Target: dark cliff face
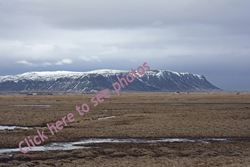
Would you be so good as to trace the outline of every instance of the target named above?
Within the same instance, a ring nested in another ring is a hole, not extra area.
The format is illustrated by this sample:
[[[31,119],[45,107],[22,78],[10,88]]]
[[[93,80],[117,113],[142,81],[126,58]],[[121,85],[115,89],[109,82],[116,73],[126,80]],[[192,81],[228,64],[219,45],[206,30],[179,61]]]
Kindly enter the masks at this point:
[[[80,91],[87,92],[100,91],[106,89],[113,90],[112,84],[118,82],[117,75],[120,78],[126,78],[126,75],[131,72],[122,71],[114,70],[95,70],[97,71],[85,72],[69,72],[65,71],[45,72],[31,72],[13,76],[0,76],[0,91],[24,91],[55,92],[59,91],[68,92],[73,92]],[[165,70],[152,70],[145,73],[145,74],[127,85],[126,86],[124,82],[125,88],[120,89],[122,90],[130,91],[198,91],[221,90],[207,81],[205,77],[196,74],[186,73],[181,73],[173,72]]]

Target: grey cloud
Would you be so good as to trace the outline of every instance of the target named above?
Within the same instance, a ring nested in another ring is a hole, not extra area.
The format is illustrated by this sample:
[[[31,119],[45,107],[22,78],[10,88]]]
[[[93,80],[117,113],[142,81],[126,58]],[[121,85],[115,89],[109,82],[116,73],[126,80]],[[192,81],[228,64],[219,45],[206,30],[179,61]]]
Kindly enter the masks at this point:
[[[16,63],[25,65],[34,66],[36,65],[25,60],[19,60],[21,61],[17,61]]]
[[[94,56],[88,57],[82,56],[80,58],[85,61],[96,61],[100,62],[102,61],[98,58],[100,57]]]
[[[76,1],[61,0],[59,4],[56,0],[32,1],[17,1],[10,0],[10,2],[3,4],[3,14],[16,20],[18,22],[12,22],[9,20],[4,20],[6,25],[14,24],[22,27],[24,20],[29,26],[33,25],[30,23],[40,24],[36,20],[40,20],[48,25],[55,26],[59,28],[73,29],[94,28],[112,28],[116,27],[120,28],[129,27],[141,27],[150,26],[158,20],[165,23],[166,26],[171,25],[199,24],[213,24],[222,25],[236,23],[235,25],[241,26],[242,24],[249,26],[249,20],[247,16],[250,16],[248,9],[250,2],[245,0],[239,1],[237,3],[233,0],[223,0],[219,1],[209,0],[195,1],[197,0],[182,1],[178,0],[172,1],[159,0],[157,1],[147,0],[143,1],[121,0],[107,0],[103,1],[99,0],[85,1]]]
[[[70,59],[64,59],[55,63],[57,65],[70,64],[72,64],[72,60]]]
[[[250,75],[249,61],[250,47],[250,23],[249,0],[238,1],[234,0],[191,0],[187,1],[175,0],[105,0],[71,0],[36,0],[3,0],[0,6],[0,15],[1,19],[0,28],[0,75],[13,74],[30,71],[63,70],[86,71],[104,68],[127,70],[140,65],[146,61],[154,68],[183,72],[191,72],[206,75],[213,81],[222,85],[230,81],[230,76],[239,80],[237,85],[241,86],[240,82],[245,82],[244,77]],[[237,87],[232,84],[226,89]],[[220,82],[216,82],[218,78],[222,78]]]
[[[70,59],[63,59],[63,60],[55,62],[46,62],[32,63],[28,61],[24,60],[21,60],[15,62],[18,64],[20,64],[30,66],[46,66],[44,67],[48,66],[57,65],[72,64],[73,61]]]

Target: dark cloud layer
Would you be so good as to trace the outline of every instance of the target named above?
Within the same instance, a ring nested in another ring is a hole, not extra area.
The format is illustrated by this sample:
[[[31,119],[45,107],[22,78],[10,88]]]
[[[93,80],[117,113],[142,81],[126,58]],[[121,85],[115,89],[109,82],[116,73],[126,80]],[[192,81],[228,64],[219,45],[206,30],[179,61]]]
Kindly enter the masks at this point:
[[[86,71],[105,68],[112,69],[130,70],[132,67],[136,67],[147,61],[151,68],[165,69],[182,72],[190,72],[205,75],[214,85],[227,90],[250,90],[250,69],[249,65],[250,59],[250,14],[249,10],[250,0],[191,0],[187,1],[181,0],[104,0],[71,0],[1,0],[0,5],[0,46],[0,75],[18,74],[29,71],[50,71],[55,70]]]

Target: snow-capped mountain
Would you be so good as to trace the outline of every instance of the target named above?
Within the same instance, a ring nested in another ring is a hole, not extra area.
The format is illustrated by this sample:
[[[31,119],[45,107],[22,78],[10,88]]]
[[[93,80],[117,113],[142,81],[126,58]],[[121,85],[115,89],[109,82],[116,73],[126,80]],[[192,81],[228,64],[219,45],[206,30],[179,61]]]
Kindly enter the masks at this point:
[[[112,84],[118,81],[117,76],[125,78],[127,74],[132,72],[128,71],[102,69],[104,70],[97,70],[86,72],[55,71],[37,72],[29,72],[17,75],[0,76],[0,91],[12,91],[33,92],[37,91],[42,92],[56,92],[60,91],[67,92],[85,92],[100,91],[106,89],[113,90]],[[140,77],[127,85],[121,90],[132,91],[198,91],[219,90],[219,89],[206,80],[204,76],[195,74],[174,72],[166,70],[150,70]]]

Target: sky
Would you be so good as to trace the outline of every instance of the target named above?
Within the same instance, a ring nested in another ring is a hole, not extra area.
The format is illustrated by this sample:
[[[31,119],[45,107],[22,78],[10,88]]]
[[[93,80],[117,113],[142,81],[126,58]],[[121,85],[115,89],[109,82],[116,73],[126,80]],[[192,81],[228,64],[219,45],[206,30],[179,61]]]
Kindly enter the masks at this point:
[[[77,71],[82,72],[100,69],[106,69],[129,70],[134,69],[146,62],[153,69],[160,69],[181,72],[188,72],[205,76],[209,82],[224,90],[249,91],[250,87],[250,0],[145,0],[0,0],[0,76],[7,75],[14,75],[32,71]]]

